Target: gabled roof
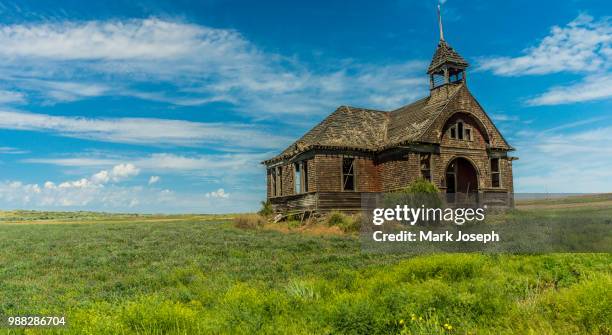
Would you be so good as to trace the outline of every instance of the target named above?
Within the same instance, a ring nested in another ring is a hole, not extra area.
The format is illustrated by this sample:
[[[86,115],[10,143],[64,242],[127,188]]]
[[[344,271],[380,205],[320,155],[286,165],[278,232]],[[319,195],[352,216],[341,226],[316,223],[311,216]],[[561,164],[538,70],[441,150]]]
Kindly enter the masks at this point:
[[[314,148],[331,148],[367,151],[375,151],[407,143],[420,141],[424,133],[444,109],[446,105],[464,84],[447,85],[448,93],[444,98],[437,96],[429,96],[390,112],[345,106],[341,106],[335,111],[277,156],[264,162],[269,162],[281,159],[285,159]]]
[[[375,150],[384,144],[387,124],[389,120],[389,112],[346,106],[340,106],[330,115],[282,152],[279,156],[285,157],[312,147],[343,148],[351,148],[365,150]]]
[[[440,40],[428,69],[428,73],[435,72],[438,68],[444,64],[451,64],[457,66],[461,68],[467,68],[469,65],[465,59],[461,56],[444,40]]]

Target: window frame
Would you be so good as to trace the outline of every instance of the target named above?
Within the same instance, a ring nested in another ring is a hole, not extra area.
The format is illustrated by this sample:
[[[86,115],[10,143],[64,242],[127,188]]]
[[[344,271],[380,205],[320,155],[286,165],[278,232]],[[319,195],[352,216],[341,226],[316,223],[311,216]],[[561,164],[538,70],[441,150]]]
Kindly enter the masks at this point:
[[[455,123],[450,126],[448,130],[448,135],[450,139],[462,141],[467,141],[472,142],[474,139],[474,127],[468,124],[464,121],[462,119],[458,119]]]
[[[277,169],[276,177],[278,178],[276,185],[277,189],[276,196],[282,196],[283,194],[283,181],[282,166],[279,166],[275,169]]]
[[[431,168],[432,157],[431,153],[419,153],[419,167],[421,175],[422,178],[431,182],[432,181]],[[423,163],[425,159],[426,161],[426,167],[423,166]]]
[[[277,190],[276,187],[276,168],[271,168],[269,169],[270,173],[270,191],[271,197],[275,197],[276,195]]]
[[[341,188],[342,192],[353,192],[357,191],[357,186],[356,180],[357,182],[356,173],[356,167],[355,161],[356,161],[355,157],[350,157],[344,156],[346,157],[342,157],[341,164]],[[345,176],[349,176],[352,177],[352,189],[346,189],[345,186],[345,180],[346,180]],[[347,173],[345,174],[344,168],[344,164],[345,160],[351,160],[351,168],[348,170],[352,172],[353,173]]]
[[[307,160],[302,161],[296,162],[293,163],[293,179],[294,183],[293,188],[294,194],[301,194],[309,192],[308,183],[308,167]],[[299,173],[299,178],[297,177]]]
[[[302,166],[301,168],[302,180],[302,193],[306,193],[309,192],[308,181],[308,167],[307,160],[305,160],[301,162]]]
[[[501,168],[501,162],[500,158],[496,157],[494,158],[490,158],[490,162],[491,180],[491,187],[494,188],[500,188],[502,187]],[[493,162],[496,161],[497,165],[497,169],[495,171],[493,168]],[[495,178],[494,176],[498,177],[497,178],[497,185],[495,185]]]
[[[464,140],[466,140],[470,142],[473,141],[473,128],[471,127],[465,127],[464,125]],[[469,137],[468,135],[469,133]]]
[[[301,166],[301,162],[294,162],[293,165],[293,188],[294,194],[301,194],[302,192],[302,177]]]

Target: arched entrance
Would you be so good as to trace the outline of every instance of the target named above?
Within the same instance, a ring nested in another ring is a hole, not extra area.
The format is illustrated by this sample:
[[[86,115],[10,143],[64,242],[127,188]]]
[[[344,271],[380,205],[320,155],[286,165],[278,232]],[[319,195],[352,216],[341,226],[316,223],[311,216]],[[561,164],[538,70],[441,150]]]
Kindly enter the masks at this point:
[[[446,193],[478,193],[478,176],[477,171],[473,164],[468,160],[461,157],[459,157],[454,159],[448,164],[445,177],[446,181]]]

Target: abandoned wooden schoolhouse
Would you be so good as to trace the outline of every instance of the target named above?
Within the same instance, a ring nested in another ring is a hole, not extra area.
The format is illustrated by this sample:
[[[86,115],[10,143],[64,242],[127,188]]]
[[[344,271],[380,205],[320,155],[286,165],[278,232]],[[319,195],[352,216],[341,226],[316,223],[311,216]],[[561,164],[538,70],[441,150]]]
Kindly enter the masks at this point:
[[[308,211],[357,210],[361,205],[362,194],[368,192],[390,192],[403,188],[419,178],[430,180],[443,192],[450,194],[470,194],[484,199],[488,195],[499,195],[510,199],[513,191],[512,157],[507,154],[513,150],[468,88],[466,72],[469,63],[445,41],[440,19],[440,39],[428,69],[430,88],[429,96],[392,111],[384,111],[346,106],[341,106],[278,155],[263,162],[267,169],[267,197],[276,212]]]

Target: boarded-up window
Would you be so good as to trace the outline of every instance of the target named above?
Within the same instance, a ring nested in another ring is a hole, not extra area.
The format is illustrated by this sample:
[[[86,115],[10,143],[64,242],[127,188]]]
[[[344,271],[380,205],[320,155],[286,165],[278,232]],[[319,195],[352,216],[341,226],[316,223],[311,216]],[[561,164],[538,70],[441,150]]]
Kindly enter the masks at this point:
[[[501,186],[500,179],[500,171],[499,158],[492,158],[490,161],[491,165],[491,169],[492,187],[499,187]]]
[[[302,189],[301,188],[302,183],[301,166],[301,162],[296,162],[298,163],[294,163],[294,193],[297,194],[301,193]]]
[[[355,183],[354,162],[354,158],[343,158],[342,165],[342,175],[343,187],[343,191],[355,191]]]
[[[429,181],[431,181],[431,154],[429,153],[421,153],[420,156],[420,163],[421,177]]]
[[[276,195],[279,196],[283,195],[282,194],[283,184],[282,171],[282,167],[277,167],[276,178],[277,176],[277,181],[276,185],[277,189]]]
[[[270,188],[271,196],[275,196],[277,195],[276,182],[276,169],[272,168],[274,169],[270,169]]]

